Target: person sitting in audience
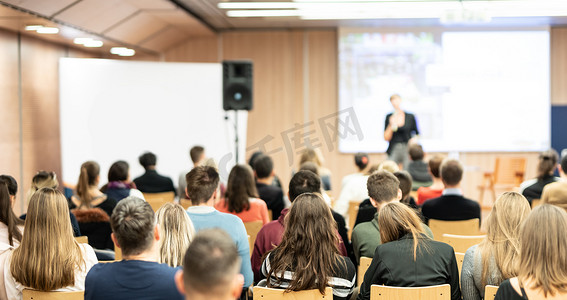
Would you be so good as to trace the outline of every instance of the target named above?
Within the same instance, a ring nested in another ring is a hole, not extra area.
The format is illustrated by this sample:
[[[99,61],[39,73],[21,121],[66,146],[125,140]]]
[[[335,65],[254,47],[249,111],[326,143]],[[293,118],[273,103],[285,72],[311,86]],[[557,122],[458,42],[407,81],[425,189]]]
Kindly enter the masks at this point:
[[[567,299],[567,234],[567,214],[564,210],[552,205],[543,204],[535,208],[521,226],[520,231],[520,253],[518,266],[517,277],[505,280],[501,283],[494,299],[498,300],[553,299]]]
[[[380,229],[380,237],[382,244],[377,247],[371,263],[366,273],[358,295],[358,300],[370,300],[370,292],[372,284],[402,287],[419,287],[446,284],[451,284],[451,300],[461,300],[461,295],[459,284],[458,268],[453,248],[447,244],[435,241],[426,235],[423,224],[415,212],[407,206],[398,202],[390,202],[381,207],[378,222]]]
[[[111,238],[110,217],[116,204],[116,200],[105,195],[98,189],[98,185],[100,178],[100,167],[95,161],[88,161],[82,164],[79,179],[76,188],[76,194],[71,197],[69,205],[72,213],[76,216],[82,234],[88,236],[89,243],[93,248],[100,249],[113,249],[114,245]]]
[[[259,151],[255,151],[250,157],[248,161],[248,165],[251,167],[254,172],[256,172],[255,167],[255,163],[256,159],[262,156],[267,155],[263,153],[265,152]],[[282,188],[281,181],[277,175],[274,175],[271,185],[275,186],[281,189]]]
[[[392,173],[396,172],[400,170],[399,165],[394,161],[390,160],[386,160],[379,164],[378,169],[379,170],[384,170],[389,172]]]
[[[145,170],[144,174],[133,180],[139,190],[144,193],[151,193],[174,192],[175,195],[177,192],[174,186],[171,178],[158,174],[156,170],[157,158],[155,154],[150,152],[146,152],[139,157],[139,162]]]
[[[520,186],[519,192],[524,195],[531,205],[533,199],[541,199],[543,190],[547,184],[555,182],[560,179],[554,176],[554,172],[557,166],[558,160],[558,154],[555,150],[551,149],[541,153],[538,159],[538,163],[537,178],[529,180],[523,182]]]
[[[8,299],[22,299],[22,290],[26,288],[44,291],[71,291],[84,290],[86,273],[98,262],[92,247],[87,244],[80,244],[74,239],[68,213],[67,203],[63,194],[56,189],[42,188],[32,195],[28,208],[23,237],[20,246],[8,254],[4,268],[4,282]]]
[[[196,145],[192,147],[189,151],[189,155],[194,167],[199,166],[206,158],[205,151],[204,147]],[[186,197],[185,189],[187,185],[185,177],[189,170],[187,170],[179,174],[178,185],[178,195],[180,199]]]
[[[318,169],[315,163],[311,162],[305,162],[300,166],[299,171],[305,170],[310,171],[319,176]],[[323,188],[322,187],[320,193],[325,201],[331,208],[332,204],[332,200]],[[338,215],[343,219],[341,220],[344,220],[343,216]],[[335,214],[332,215],[335,216]]]
[[[473,246],[467,250],[463,261],[461,279],[461,284],[463,300],[480,300],[484,298],[485,285],[494,285],[498,286],[504,279],[508,279],[517,275],[518,267],[517,265],[520,254],[519,229],[521,224],[528,216],[531,210],[529,205],[525,198],[521,194],[514,192],[506,192],[497,199],[491,212],[485,222],[487,230],[486,238],[478,245]]]
[[[338,238],[336,234],[336,228],[329,208],[319,194],[311,193],[303,193],[295,199],[286,218],[285,228],[281,242],[277,247],[267,253],[261,268],[261,274],[266,278],[257,285],[272,288],[284,288],[288,291],[296,291],[317,289],[323,294],[327,286],[331,286],[333,290],[333,299],[348,299],[352,293],[356,278],[355,265],[347,258],[340,255],[338,248]]]
[[[218,229],[208,229],[199,232],[187,250],[184,259],[184,267],[182,271],[178,271],[175,277],[176,284],[180,292],[186,295],[186,300],[207,300],[211,299],[220,300],[233,300],[238,298],[241,293],[244,282],[244,278],[239,272],[241,262],[236,248],[230,237],[225,231]]]
[[[454,159],[445,159],[441,165],[440,170],[440,174],[444,185],[444,189],[441,197],[436,198],[429,200],[422,205],[422,212],[427,222],[431,219],[456,221],[454,220],[465,220],[478,218],[480,223],[481,214],[480,205],[476,202],[464,197],[460,188],[460,184],[463,173],[463,167],[461,163]]]
[[[139,198],[144,199],[143,195],[140,191],[136,189],[136,185],[130,181],[129,164],[125,161],[117,161],[110,166],[108,173],[108,183],[101,188],[101,191],[109,197],[118,201],[130,196],[134,196]]]
[[[240,164],[233,167],[229,175],[227,187],[225,194],[225,199],[216,204],[215,207],[218,211],[225,213],[229,213],[237,216],[244,222],[262,221],[262,224],[266,224],[270,222],[268,214],[268,209],[266,203],[260,199],[258,199],[258,195],[251,168],[247,165],[242,165]]]
[[[17,247],[20,243],[22,239],[23,226],[24,222],[15,215],[13,211],[13,207],[17,190],[17,182],[12,176],[6,175],[0,175],[0,243],[6,244],[12,246]]]
[[[561,160],[561,163],[558,168],[561,179],[559,182],[552,183],[545,186],[543,190],[542,195],[541,202],[559,206],[567,211],[567,155],[564,155]]]
[[[159,257],[158,262],[166,264],[173,267],[177,267],[182,265],[185,253],[195,234],[195,231],[192,223],[189,217],[183,208],[179,204],[173,203],[164,203],[156,212],[156,216],[160,235],[159,246]]]
[[[367,172],[367,171],[369,164],[369,157],[367,153],[364,153],[360,152],[354,155],[354,161],[357,168],[358,169],[356,173],[350,174],[343,177],[341,186],[342,190],[352,178],[364,176]]]
[[[368,196],[366,188],[366,183],[369,176],[373,170],[372,166],[369,170],[369,172],[361,176],[355,176],[350,178],[345,184],[342,188],[340,193],[334,205],[334,210],[342,215],[348,223],[349,216],[348,214],[349,202],[353,201],[356,202],[361,202],[369,197]]]
[[[186,180],[187,184],[186,191],[188,197],[194,206],[188,207],[187,212],[197,232],[204,229],[211,228],[219,228],[225,230],[231,237],[238,249],[238,253],[242,260],[240,272],[245,277],[245,287],[249,287],[252,284],[253,278],[250,262],[250,252],[247,234],[242,220],[236,216],[217,211],[214,207],[215,200],[217,196],[219,185],[219,175],[215,168],[207,166],[198,166],[191,170],[186,176]]]
[[[182,295],[177,290],[174,279],[177,269],[164,264],[158,263],[159,257],[159,242],[161,238],[155,215],[149,203],[136,197],[131,196],[119,202],[111,218],[112,238],[117,247],[121,248],[123,260],[118,262],[95,265],[86,276],[84,300],[99,299],[183,299]]]
[[[441,196],[443,191],[444,187],[443,183],[440,177],[440,167],[442,162],[444,158],[440,156],[436,155],[429,160],[428,164],[429,172],[433,180],[433,184],[428,187],[422,187],[418,188],[417,193],[417,205],[422,206],[424,202],[430,199],[436,198]]]
[[[422,146],[418,144],[412,144],[408,146],[408,151],[410,159],[407,169],[413,180],[413,184],[412,189],[414,190],[420,187],[425,186],[430,186],[433,180],[428,170],[428,165],[424,161],[424,152]]]
[[[369,221],[361,223],[355,226],[352,233],[352,242],[356,259],[358,263],[361,257],[373,257],[377,246],[381,244],[380,235],[380,229],[378,220],[381,207],[391,202],[398,202],[402,200],[403,194],[400,187],[400,180],[393,174],[386,171],[378,171],[369,177],[367,183],[367,189],[374,211],[373,218]],[[428,236],[434,238],[431,230],[425,225],[423,225],[425,231]]]
[[[273,162],[270,156],[264,155],[259,155],[254,160],[254,171],[257,178],[256,186],[260,199],[266,202],[268,209],[272,211],[272,220],[277,220],[285,206],[283,196],[283,192],[281,188],[273,185],[273,181],[275,178],[275,173],[273,169]]]
[[[299,166],[306,162],[312,162],[316,164],[318,168],[318,173],[321,179],[324,190],[329,191],[331,190],[331,174],[329,169],[323,167],[324,159],[321,152],[319,148],[306,148],[301,154],[299,162]]]
[[[257,234],[251,259],[255,282],[259,282],[260,278],[260,269],[264,254],[281,243],[284,230],[284,220],[290,209],[286,208],[282,212],[278,220],[269,223],[263,226],[261,230]],[[289,185],[289,198],[292,203],[297,196],[304,193],[319,193],[321,190],[321,181],[317,174],[306,170],[300,170],[291,179]],[[338,247],[341,255],[350,257],[348,249],[352,247],[348,244],[348,237],[344,219],[337,213],[330,210],[336,223],[340,237]]]

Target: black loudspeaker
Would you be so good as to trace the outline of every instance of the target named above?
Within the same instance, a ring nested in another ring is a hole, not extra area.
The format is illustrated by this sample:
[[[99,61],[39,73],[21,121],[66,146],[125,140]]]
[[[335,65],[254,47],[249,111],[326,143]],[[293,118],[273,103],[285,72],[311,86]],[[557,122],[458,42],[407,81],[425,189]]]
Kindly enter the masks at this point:
[[[253,69],[252,62],[248,61],[223,61],[223,110],[252,110],[253,107],[252,94]]]

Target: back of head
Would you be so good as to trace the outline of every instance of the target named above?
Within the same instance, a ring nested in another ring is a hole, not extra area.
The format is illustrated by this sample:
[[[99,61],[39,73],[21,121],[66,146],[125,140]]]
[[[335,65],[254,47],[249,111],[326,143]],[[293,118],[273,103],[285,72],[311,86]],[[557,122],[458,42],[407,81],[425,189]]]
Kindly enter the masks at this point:
[[[545,177],[553,174],[558,162],[559,156],[557,152],[553,149],[550,149],[541,153],[540,154],[538,160],[537,178],[541,180]]]
[[[229,175],[225,195],[227,202],[229,211],[232,212],[239,213],[250,209],[249,197],[257,198],[258,195],[252,171],[248,165],[238,164],[233,167]]]
[[[263,179],[267,178],[271,176],[273,171],[273,161],[270,156],[264,155],[260,155],[254,159],[253,167],[254,171],[255,169],[256,175],[259,179]]]
[[[424,152],[422,146],[418,144],[411,144],[408,148],[409,155],[412,161],[419,161],[423,160],[424,156]]]
[[[125,161],[118,161],[114,163],[113,163],[109,169],[108,174],[108,182],[122,181],[126,181],[128,179],[129,175],[129,164]]]
[[[150,166],[151,167],[155,166],[157,162],[157,158],[155,154],[151,152],[144,152],[139,158],[139,162],[142,167],[147,170]]]
[[[563,156],[561,160],[561,163],[560,163],[562,171],[567,175],[567,154],[563,155]]]
[[[563,293],[567,292],[567,234],[567,213],[559,207],[547,204],[543,204],[536,207],[523,223],[520,230],[520,255],[518,277],[523,283],[528,279],[536,285],[532,288],[543,290],[544,296],[548,294],[554,295],[558,291]]]
[[[197,166],[188,173],[186,175],[187,189],[187,193],[193,205],[198,205],[207,202],[212,196],[218,187],[219,183],[219,175],[216,169],[212,167],[206,166]]]
[[[406,205],[398,202],[390,202],[382,207],[378,216],[378,225],[380,229],[380,236],[382,244],[398,240],[408,234],[412,234],[414,243],[413,252],[413,257],[415,261],[417,257],[418,246],[420,245],[420,239],[425,238],[424,232],[425,233],[421,220],[413,210]]]
[[[53,172],[39,171],[32,179],[31,192],[34,192],[42,188],[47,187],[55,189],[58,188],[59,183],[58,182],[56,174]]]
[[[17,194],[18,187],[17,182],[12,176],[8,175],[0,175],[0,183],[1,183],[5,184],[8,189],[8,191],[9,195],[14,196]]]
[[[195,146],[190,149],[189,154],[191,159],[194,164],[198,163],[203,158],[205,150],[204,147],[200,146]]]
[[[398,171],[393,173],[393,174],[399,181],[399,189],[401,190],[402,194],[402,201],[403,201],[409,198],[409,195],[411,191],[413,181],[411,175],[406,171]]]
[[[89,188],[96,185],[98,178],[100,174],[100,167],[97,162],[91,161],[87,161],[81,165],[80,173],[78,182],[76,187],[77,193],[80,199],[83,206],[89,207],[90,205],[91,196],[88,192]]]
[[[322,164],[321,159],[315,149],[311,148],[306,148],[302,153],[300,157],[299,165],[301,166],[304,163],[309,161],[315,163],[319,168]]]
[[[384,170],[389,172],[392,173],[399,171],[399,167],[397,163],[393,161],[389,160],[386,160],[382,162],[379,167],[378,170]]]
[[[445,185],[452,186],[456,186],[461,182],[463,174],[463,166],[457,159],[445,159],[441,165],[440,170],[440,175],[442,180]]]
[[[361,172],[363,170],[368,166],[369,162],[369,157],[367,153],[364,153],[360,152],[356,154],[354,158],[356,166],[358,167]]]
[[[428,163],[429,169],[433,177],[438,178],[440,178],[440,167],[444,159],[442,156],[436,155],[429,159]]]
[[[156,214],[157,222],[159,226],[160,236],[159,247],[160,251],[159,263],[164,263],[170,266],[175,267],[182,265],[185,252],[195,234],[195,232],[193,224],[186,212],[179,204],[173,203],[166,203],[157,210]]]
[[[199,232],[187,249],[184,259],[183,279],[186,293],[189,299],[195,294],[206,296],[208,295],[212,298],[224,298],[230,291],[231,284],[239,272],[241,261],[234,243],[229,235],[224,231],[220,229],[207,229]]]
[[[118,202],[110,219],[110,223],[112,230],[124,256],[137,255],[142,253],[148,250],[152,247],[154,239],[155,216],[150,204],[143,200],[132,196],[130,196]]]
[[[314,173],[310,171],[306,170],[301,170],[295,174],[290,181],[289,186],[289,200],[292,202],[300,195],[304,193],[317,193],[321,191],[321,181],[319,177]]]
[[[17,190],[17,186],[16,182],[14,178],[8,175],[0,175],[0,221],[7,226],[8,232],[8,241],[11,246],[14,246],[14,240],[20,242],[22,238],[22,234],[20,230],[17,225],[20,225],[24,223],[14,214],[12,207],[13,205],[11,196],[13,196],[14,196]],[[10,192],[14,192],[14,195]]]
[[[305,170],[310,171],[319,176],[319,170],[317,165],[313,162],[303,162],[305,163],[301,164],[299,169],[300,171]]]
[[[255,170],[255,166],[254,165],[257,158],[264,155],[265,154],[261,151],[255,151],[250,157],[248,161],[249,166],[253,169]]]
[[[398,195],[399,185],[400,187],[400,181],[390,172],[381,170],[383,171],[378,171],[371,175],[369,177],[367,181],[367,188],[369,197],[375,201],[379,203],[389,202],[396,199]]]

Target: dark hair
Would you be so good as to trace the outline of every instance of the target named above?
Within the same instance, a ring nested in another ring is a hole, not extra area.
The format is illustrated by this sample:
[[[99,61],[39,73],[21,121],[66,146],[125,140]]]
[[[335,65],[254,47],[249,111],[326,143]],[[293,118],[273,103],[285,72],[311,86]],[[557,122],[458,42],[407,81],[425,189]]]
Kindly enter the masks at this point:
[[[198,205],[205,202],[209,200],[218,187],[219,183],[219,175],[215,168],[208,166],[197,166],[188,173],[186,175],[187,189],[187,193],[191,201],[192,205]]]
[[[204,147],[200,146],[195,146],[190,149],[189,154],[192,161],[194,163],[198,162],[205,150]]]
[[[319,177],[314,173],[310,171],[306,170],[299,170],[291,179],[289,185],[289,199],[291,203],[300,195],[304,193],[319,193],[321,190],[321,181]]]
[[[463,166],[458,160],[454,159],[445,159],[441,165],[440,170],[441,179],[445,185],[453,186],[459,184],[462,179],[463,173]]]
[[[128,179],[129,168],[129,164],[125,161],[118,161],[114,163],[113,163],[109,169],[108,174],[108,182],[120,181],[124,181]]]
[[[232,279],[239,272],[241,261],[236,246],[229,235],[224,230],[216,228],[217,229],[206,229],[198,232],[185,253],[183,265],[183,274],[185,286],[202,294],[218,294],[224,292]]]
[[[23,224],[24,222],[15,215],[12,209],[12,202],[10,196],[16,195],[10,192],[10,185],[14,188],[15,179],[8,175],[0,175],[0,221],[6,225],[8,229],[8,240],[10,245],[14,247],[14,239],[21,243],[22,238],[22,234],[18,226]],[[17,191],[17,184],[15,184],[15,191]]]
[[[438,155],[436,155],[430,159],[428,163],[429,169],[434,178],[440,178],[440,167],[442,163],[444,158]]]
[[[92,196],[88,192],[89,187],[95,185],[98,177],[100,173],[100,167],[97,162],[91,161],[87,161],[81,165],[81,169],[79,179],[76,187],[77,193],[81,202],[81,206],[86,207],[90,207],[90,204]]]
[[[156,155],[151,152],[144,152],[139,158],[139,163],[145,168],[143,169],[147,169],[152,166],[155,166],[157,162],[157,158]]]
[[[260,155],[255,159],[253,165],[255,165],[251,168],[256,171],[256,176],[261,179],[266,178],[267,178],[272,174],[273,170],[273,161],[270,156],[264,155]]]
[[[418,144],[411,144],[408,149],[409,155],[412,161],[418,161],[423,160],[424,156],[424,152],[422,146]]]
[[[405,171],[398,171],[393,173],[393,174],[399,181],[399,187],[402,192],[402,198],[401,202],[407,204],[409,204],[405,201],[409,199],[409,195],[411,191],[413,181],[411,176],[409,172]]]
[[[15,196],[17,193],[18,187],[17,182],[12,176],[8,175],[0,175],[0,182],[2,182],[7,185],[9,195]]]
[[[249,166],[254,170],[255,170],[255,168],[254,164],[257,158],[265,154],[261,151],[255,151],[250,157],[248,161]]]
[[[364,153],[360,152],[356,154],[355,155],[354,157],[355,163],[359,169],[359,170],[363,170],[364,169],[368,166],[369,162],[369,157],[367,153]]]
[[[543,152],[539,155],[538,167],[537,178],[543,180],[547,176],[553,173],[557,165],[559,155],[554,149],[550,149]]]
[[[369,176],[367,182],[367,188],[369,197],[375,201],[379,203],[392,200],[397,197],[399,188],[400,182],[393,174],[387,171],[381,170]]]
[[[225,193],[226,203],[229,212],[239,213],[250,209],[249,197],[259,198],[255,183],[255,182],[251,168],[247,165],[239,164],[233,167],[229,175],[226,192]]]
[[[563,172],[567,174],[567,154],[563,156],[561,160],[561,167],[563,171]]]
[[[310,171],[319,176],[319,170],[317,165],[313,162],[307,161],[309,162],[303,162],[305,163],[301,164],[299,169],[300,171],[303,170]]]
[[[151,247],[154,237],[155,215],[153,210],[149,203],[132,195],[118,202],[114,209],[110,221],[110,225],[115,236],[124,255],[136,255],[145,251]]]

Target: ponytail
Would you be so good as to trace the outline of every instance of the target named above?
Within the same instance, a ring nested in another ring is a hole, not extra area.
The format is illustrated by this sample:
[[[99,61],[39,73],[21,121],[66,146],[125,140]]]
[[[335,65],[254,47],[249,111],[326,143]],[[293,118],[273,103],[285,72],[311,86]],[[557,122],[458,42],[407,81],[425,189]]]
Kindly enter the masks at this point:
[[[542,180],[547,176],[553,172],[557,164],[558,160],[558,155],[556,151],[552,149],[549,150],[541,153],[539,157],[537,176],[537,180]]]
[[[8,240],[10,245],[14,247],[14,239],[21,243],[22,238],[22,234],[20,230],[17,225],[23,224],[23,221],[18,218],[14,213],[12,209],[12,205],[9,191],[7,183],[0,179],[0,221],[5,224],[8,228]]]
[[[90,206],[91,198],[92,198],[88,191],[89,189],[89,181],[87,169],[85,166],[82,166],[81,169],[78,183],[76,189],[77,187],[77,194],[81,203],[80,207],[84,207],[89,208]]]

